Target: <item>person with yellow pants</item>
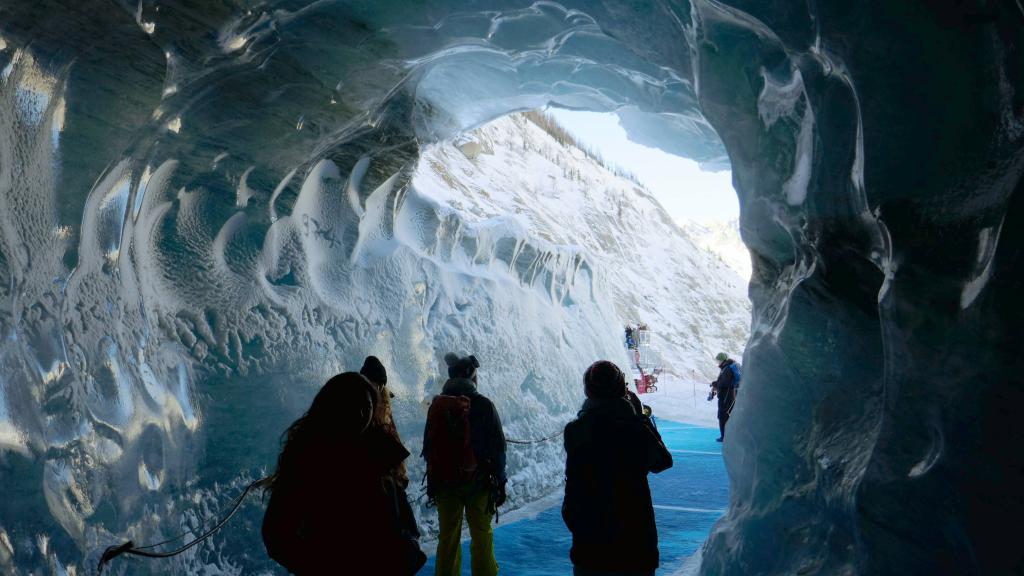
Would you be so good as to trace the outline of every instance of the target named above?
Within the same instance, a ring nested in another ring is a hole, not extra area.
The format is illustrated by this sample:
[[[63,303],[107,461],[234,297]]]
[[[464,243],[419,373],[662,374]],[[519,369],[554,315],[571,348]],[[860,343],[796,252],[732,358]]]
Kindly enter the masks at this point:
[[[498,565],[495,558],[493,544],[493,532],[491,522],[495,509],[489,488],[478,482],[461,487],[442,490],[435,498],[440,523],[435,576],[459,576],[461,572],[461,534],[464,514],[469,527],[471,542],[470,548],[472,572],[473,576],[493,576],[498,574]]]
[[[461,576],[461,535],[464,516],[469,526],[471,541],[471,564],[473,576],[497,576],[499,567],[494,554],[491,518],[505,501],[505,456],[506,444],[499,416],[492,402],[477,391],[477,359],[472,355],[464,357],[449,353],[445,356],[449,377],[442,390],[442,394],[432,399],[425,428],[423,453],[427,466],[427,494],[438,510],[439,528],[435,576]]]

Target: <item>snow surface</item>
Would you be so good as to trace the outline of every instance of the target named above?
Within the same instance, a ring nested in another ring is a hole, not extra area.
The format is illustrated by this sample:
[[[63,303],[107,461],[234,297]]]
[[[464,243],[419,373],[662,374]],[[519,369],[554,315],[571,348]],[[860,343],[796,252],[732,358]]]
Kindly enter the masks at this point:
[[[461,136],[457,142],[438,143],[424,152],[412,183],[417,191],[451,207],[469,227],[491,225],[494,219],[509,213],[534,243],[549,243],[584,254],[596,273],[605,279],[620,325],[646,322],[652,329],[652,347],[660,354],[666,373],[681,378],[704,381],[718,375],[713,356],[722,350],[739,358],[749,333],[750,304],[745,291],[748,275],[742,277],[719,255],[723,246],[743,248],[735,232],[730,240],[725,228],[716,232],[717,242],[703,247],[686,228],[679,227],[645,187],[615,173],[571,144],[563,145],[522,114],[502,118]],[[617,358],[626,369],[629,359]]]
[[[641,400],[652,408],[654,417],[681,422],[717,428],[717,400],[707,401],[710,381],[701,381],[681,379],[670,375],[661,377],[657,384],[658,389],[654,392],[640,395]]]
[[[743,279],[749,281],[752,273],[752,265],[750,252],[741,240],[738,220],[694,220],[690,219],[680,223],[689,235],[694,238],[698,245],[716,254]]]

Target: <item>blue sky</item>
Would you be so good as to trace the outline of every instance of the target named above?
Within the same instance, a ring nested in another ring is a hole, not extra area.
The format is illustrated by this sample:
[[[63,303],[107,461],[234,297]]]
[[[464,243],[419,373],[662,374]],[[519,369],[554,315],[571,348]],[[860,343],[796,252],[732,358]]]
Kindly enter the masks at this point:
[[[615,114],[549,109],[549,113],[580,140],[595,150],[607,161],[635,174],[676,220],[716,221],[736,219],[739,215],[738,199],[731,183],[731,171],[707,172],[701,170],[697,162],[629,141]]]

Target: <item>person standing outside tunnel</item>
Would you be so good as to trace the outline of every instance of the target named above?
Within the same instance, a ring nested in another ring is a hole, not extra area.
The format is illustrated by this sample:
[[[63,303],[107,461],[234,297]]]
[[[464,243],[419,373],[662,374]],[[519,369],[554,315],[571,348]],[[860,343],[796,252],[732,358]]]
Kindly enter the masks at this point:
[[[608,361],[599,361],[589,367],[584,376],[586,400],[577,418],[565,427],[564,443],[567,456],[565,494],[562,507],[562,517],[572,536],[571,558],[574,576],[653,576],[659,565],[658,535],[647,475],[671,468],[673,460],[652,422],[636,410],[627,392],[625,376],[616,365]]]
[[[715,440],[719,442],[724,442],[726,424],[730,416],[736,400],[736,394],[741,378],[740,366],[726,354],[723,352],[716,355],[720,372],[718,378],[711,384],[712,390],[712,397],[717,394],[718,398],[718,409],[717,416],[720,427],[720,437]]]
[[[462,357],[451,353],[444,355],[449,377],[440,394],[431,401],[424,433],[423,455],[427,462],[427,495],[438,509],[439,527],[435,576],[459,576],[461,572],[461,531],[464,516],[469,526],[472,576],[496,576],[499,568],[494,555],[492,517],[506,499],[506,443],[499,415],[492,402],[477,391],[477,369],[480,365],[474,355]]]

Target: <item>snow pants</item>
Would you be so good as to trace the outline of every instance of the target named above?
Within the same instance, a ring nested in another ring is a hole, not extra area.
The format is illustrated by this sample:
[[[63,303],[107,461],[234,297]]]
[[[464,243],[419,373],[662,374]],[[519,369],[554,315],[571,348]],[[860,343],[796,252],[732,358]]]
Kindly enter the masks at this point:
[[[440,524],[438,537],[435,576],[461,576],[461,533],[464,514],[468,523],[471,540],[470,544],[472,576],[496,576],[498,572],[498,565],[495,559],[493,545],[493,531],[491,521],[493,510],[490,492],[485,485],[473,484],[467,486],[439,491],[435,499]]]
[[[719,390],[718,399],[718,418],[720,425],[721,438],[724,438],[726,424],[730,416],[736,400],[736,391],[735,387],[729,387],[724,392]]]

